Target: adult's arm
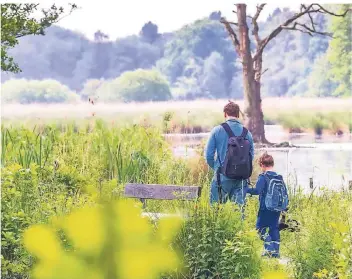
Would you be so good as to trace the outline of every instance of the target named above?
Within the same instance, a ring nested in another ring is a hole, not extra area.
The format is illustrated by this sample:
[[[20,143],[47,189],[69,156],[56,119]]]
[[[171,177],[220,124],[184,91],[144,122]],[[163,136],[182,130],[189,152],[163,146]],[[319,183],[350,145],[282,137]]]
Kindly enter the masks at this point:
[[[216,132],[216,126],[211,132],[206,146],[205,153],[205,157],[206,161],[210,168],[214,169],[215,160],[216,146],[216,140],[215,136]]]
[[[247,137],[247,138],[250,143],[250,152],[252,160],[254,160],[254,143],[252,135],[248,130]]]

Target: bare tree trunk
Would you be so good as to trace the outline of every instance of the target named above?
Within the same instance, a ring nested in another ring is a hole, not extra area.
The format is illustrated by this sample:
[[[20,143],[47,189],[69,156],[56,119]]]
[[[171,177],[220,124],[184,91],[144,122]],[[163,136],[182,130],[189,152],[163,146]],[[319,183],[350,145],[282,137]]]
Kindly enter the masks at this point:
[[[242,61],[243,67],[243,79],[245,106],[245,124],[252,134],[255,142],[260,143],[268,143],[265,136],[264,125],[264,120],[262,108],[262,102],[260,93],[261,83],[260,83],[262,74],[267,70],[262,71],[262,55],[265,48],[269,42],[284,30],[294,30],[311,35],[316,34],[332,36],[327,32],[317,30],[312,15],[317,14],[322,14],[343,17],[352,9],[346,9],[342,14],[337,14],[327,10],[319,4],[313,4],[307,5],[301,4],[300,12],[296,13],[278,26],[267,36],[260,40],[258,20],[260,14],[266,4],[257,5],[257,10],[254,16],[251,17],[253,26],[252,33],[256,42],[256,51],[253,57],[251,52],[249,34],[249,29],[247,23],[246,4],[236,4],[237,10],[233,12],[237,14],[237,22],[227,21],[224,17],[221,20],[230,36],[236,51]],[[297,22],[297,21],[307,14],[310,20],[310,24]],[[238,27],[238,33],[233,29],[232,26]]]
[[[260,143],[267,143],[265,136],[264,125],[264,121],[262,109],[260,93],[260,83],[262,64],[262,54],[256,57],[255,62],[253,60],[250,48],[250,42],[248,30],[248,26],[246,20],[247,17],[246,12],[246,4],[237,4],[237,11],[239,34],[240,50],[243,67],[243,81],[245,105],[245,125],[252,133],[254,141]]]

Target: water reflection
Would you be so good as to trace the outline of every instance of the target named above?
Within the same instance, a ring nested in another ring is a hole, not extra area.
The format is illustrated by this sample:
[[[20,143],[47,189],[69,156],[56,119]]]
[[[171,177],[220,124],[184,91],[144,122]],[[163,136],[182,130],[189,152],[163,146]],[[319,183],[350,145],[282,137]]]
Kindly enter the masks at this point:
[[[281,127],[273,126],[267,126],[266,131],[267,137],[269,141],[276,142],[288,141],[303,148],[288,148],[267,149],[274,157],[276,164],[275,169],[284,176],[291,186],[296,188],[301,187],[305,192],[310,191],[310,180],[313,184],[313,188],[319,189],[326,188],[338,190],[343,188],[348,190],[348,185],[352,178],[352,143],[350,135],[341,136],[327,135],[317,138],[313,135],[308,134],[294,135],[290,135],[284,132]],[[195,155],[195,150],[190,146],[199,144],[208,138],[208,134],[189,135],[170,135],[166,136],[167,140],[174,145],[174,152],[175,156],[190,157]],[[259,150],[264,151],[265,149]]]
[[[300,148],[283,151],[271,150],[270,152],[274,157],[276,163],[275,168],[278,172],[282,173],[291,186],[296,188],[301,187],[306,191],[310,189],[310,178],[312,181],[313,187],[319,189],[326,187],[326,188],[339,190],[343,188],[347,189],[348,185],[348,181],[352,179],[352,154],[351,150],[333,150],[321,149],[318,147],[310,149]]]

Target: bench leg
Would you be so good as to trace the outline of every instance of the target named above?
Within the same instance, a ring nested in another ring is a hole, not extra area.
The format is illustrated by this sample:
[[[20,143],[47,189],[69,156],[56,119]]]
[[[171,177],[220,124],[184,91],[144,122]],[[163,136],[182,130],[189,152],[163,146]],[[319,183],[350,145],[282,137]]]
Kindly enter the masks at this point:
[[[142,198],[140,198],[141,203],[142,201],[143,207],[141,208],[145,209],[146,207],[146,199]]]

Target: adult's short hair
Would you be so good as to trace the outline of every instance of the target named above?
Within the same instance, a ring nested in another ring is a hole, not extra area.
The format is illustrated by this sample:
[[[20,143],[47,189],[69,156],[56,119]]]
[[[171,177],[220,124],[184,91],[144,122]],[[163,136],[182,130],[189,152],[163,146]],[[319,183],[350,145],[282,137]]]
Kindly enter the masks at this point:
[[[240,109],[238,104],[237,104],[233,102],[229,101],[228,104],[226,104],[223,111],[229,116],[239,118]]]

